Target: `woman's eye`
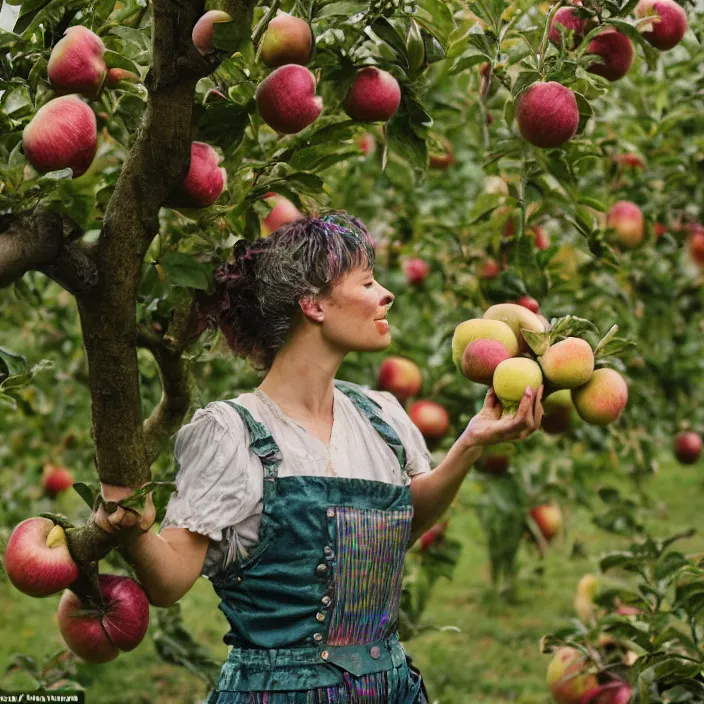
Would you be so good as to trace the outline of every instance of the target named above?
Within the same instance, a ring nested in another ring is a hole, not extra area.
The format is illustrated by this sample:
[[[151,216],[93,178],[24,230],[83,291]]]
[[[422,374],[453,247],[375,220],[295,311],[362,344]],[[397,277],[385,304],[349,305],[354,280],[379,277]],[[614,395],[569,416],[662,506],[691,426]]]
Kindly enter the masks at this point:
[[[373,282],[369,282],[365,284],[365,287],[368,287],[373,285]]]

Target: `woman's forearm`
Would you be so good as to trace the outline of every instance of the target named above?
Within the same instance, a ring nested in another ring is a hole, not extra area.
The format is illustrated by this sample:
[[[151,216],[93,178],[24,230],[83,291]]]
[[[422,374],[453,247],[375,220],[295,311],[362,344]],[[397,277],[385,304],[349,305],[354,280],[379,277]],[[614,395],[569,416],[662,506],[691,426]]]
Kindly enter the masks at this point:
[[[456,496],[464,479],[472,466],[482,454],[482,447],[458,440],[451,448],[442,462],[432,471],[413,477],[410,486],[414,511],[412,526],[412,542],[416,541],[425,532],[433,526],[450,505]]]

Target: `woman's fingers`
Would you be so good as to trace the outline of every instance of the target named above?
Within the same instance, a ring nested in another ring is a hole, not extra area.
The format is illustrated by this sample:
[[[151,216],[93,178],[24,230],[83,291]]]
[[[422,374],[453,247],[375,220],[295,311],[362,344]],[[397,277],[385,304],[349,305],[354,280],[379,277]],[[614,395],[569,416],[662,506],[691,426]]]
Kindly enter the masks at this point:
[[[544,385],[541,385],[538,391],[535,401],[535,408],[534,415],[535,421],[534,425],[535,429],[539,429],[541,427],[543,414],[542,399],[544,391]]]

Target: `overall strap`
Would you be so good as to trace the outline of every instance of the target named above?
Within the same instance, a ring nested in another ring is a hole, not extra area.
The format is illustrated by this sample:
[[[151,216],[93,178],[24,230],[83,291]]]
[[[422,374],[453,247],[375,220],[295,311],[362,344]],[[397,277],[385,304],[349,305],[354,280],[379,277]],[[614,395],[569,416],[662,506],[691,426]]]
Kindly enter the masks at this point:
[[[382,438],[393,451],[399,462],[402,472],[405,472],[406,462],[406,454],[403,444],[393,427],[387,423],[379,414],[381,407],[376,401],[362,392],[357,384],[336,379],[333,384],[348,397],[359,411],[368,418],[372,425]]]
[[[279,467],[283,460],[280,449],[269,431],[265,425],[255,420],[249,411],[241,405],[227,399],[224,401],[238,412],[250,432],[250,442],[249,446],[258,456],[262,462],[265,482],[273,483],[277,477]]]

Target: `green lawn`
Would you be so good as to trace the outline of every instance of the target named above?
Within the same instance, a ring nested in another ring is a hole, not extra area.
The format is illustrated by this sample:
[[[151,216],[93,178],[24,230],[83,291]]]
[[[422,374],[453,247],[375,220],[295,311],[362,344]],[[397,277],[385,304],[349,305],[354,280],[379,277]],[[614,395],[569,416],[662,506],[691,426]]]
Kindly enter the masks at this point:
[[[517,605],[502,604],[489,588],[486,554],[477,520],[471,512],[458,512],[451,526],[451,535],[464,540],[464,549],[454,582],[442,581],[436,589],[431,607],[425,614],[425,621],[437,625],[456,625],[461,633],[429,631],[404,645],[425,677],[431,698],[440,704],[462,704],[514,702],[522,704],[550,704],[544,681],[548,657],[538,652],[540,636],[561,626],[573,615],[574,588],[582,573],[594,571],[598,557],[605,550],[619,547],[623,541],[593,527],[586,513],[573,512],[566,542],[554,544],[545,562],[542,577],[535,572],[536,557],[526,552],[520,560],[524,574]],[[121,654],[115,661],[102,665],[80,665],[79,678],[88,688],[87,702],[99,704],[201,702],[208,688],[202,681],[184,669],[162,663],[149,636],[136,651]],[[61,646],[56,618],[57,596],[39,600],[20,595],[5,579],[0,579],[0,674],[5,672],[10,655],[18,651],[42,658]],[[645,521],[656,533],[664,535],[700,524],[704,477],[701,466],[685,468],[667,463],[649,486],[649,493],[660,502]],[[218,599],[209,583],[202,578],[182,601],[184,621],[195,638],[206,647],[219,662],[226,660],[227,648],[221,640],[228,627],[224,616],[217,608]],[[0,687],[19,690],[24,679],[15,673],[0,679]],[[570,560],[571,545],[576,538],[587,548],[587,557]],[[697,536],[679,546],[686,551],[704,550],[704,538]],[[471,490],[468,483],[462,492]]]

